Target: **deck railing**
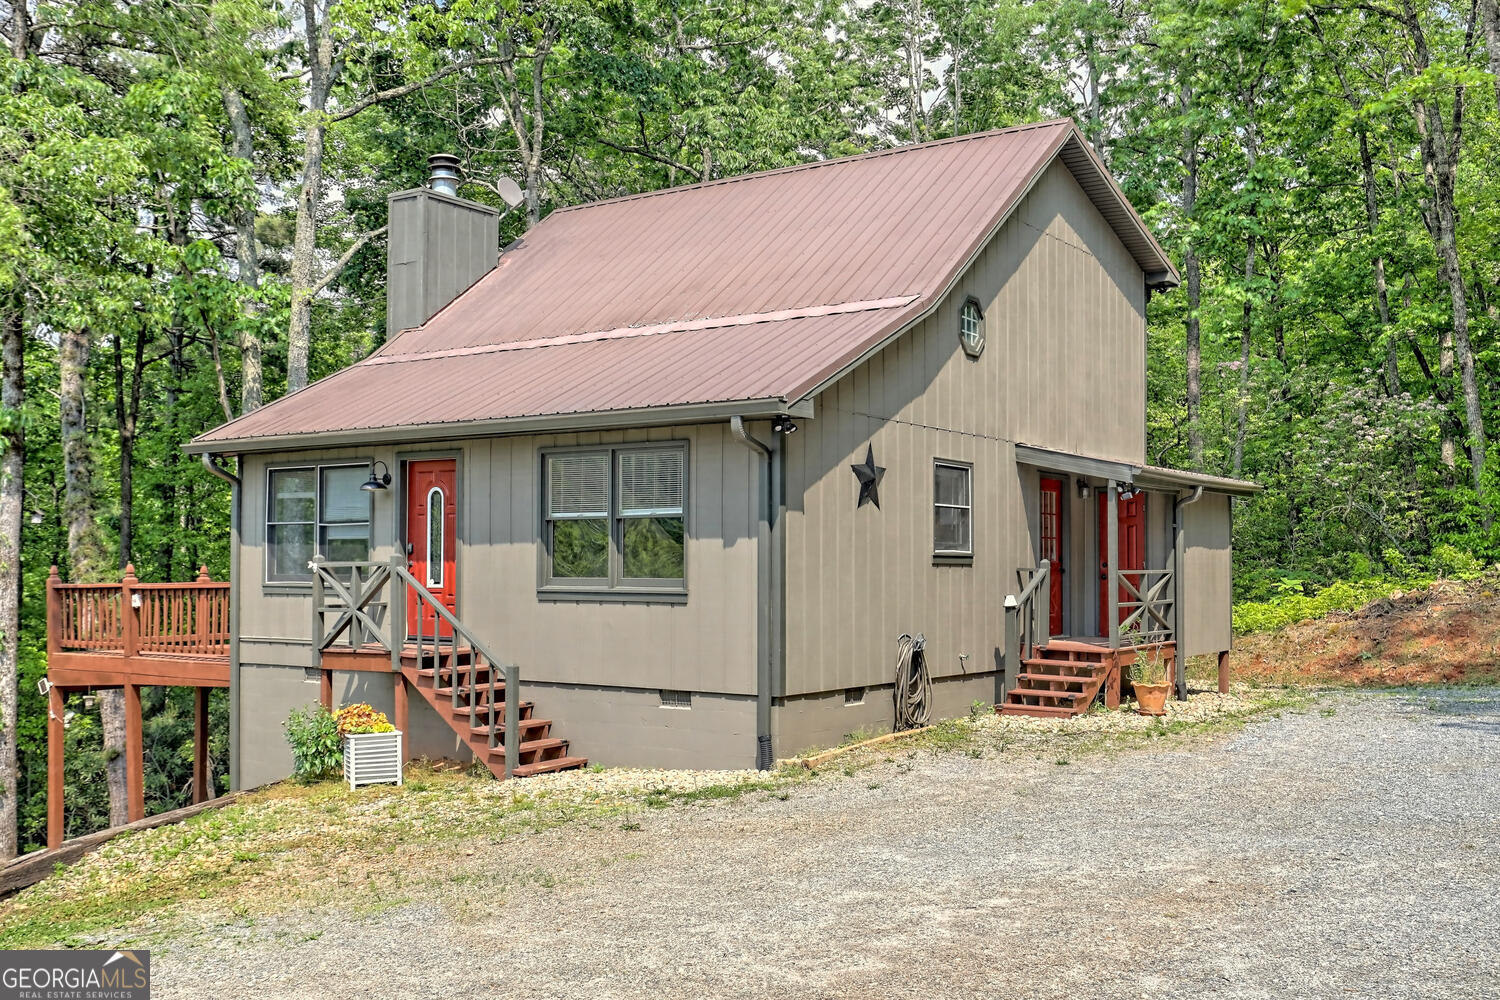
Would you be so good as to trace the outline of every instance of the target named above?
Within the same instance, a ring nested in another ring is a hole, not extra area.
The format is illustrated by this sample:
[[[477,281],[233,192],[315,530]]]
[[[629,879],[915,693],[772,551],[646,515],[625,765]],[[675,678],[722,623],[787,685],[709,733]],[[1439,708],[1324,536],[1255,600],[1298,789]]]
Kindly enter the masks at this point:
[[[53,566],[47,582],[48,652],[88,651],[134,657],[144,654],[198,657],[226,657],[229,652],[229,583],[213,581],[203,566],[196,581],[185,583],[142,583],[136,578],[133,566],[127,566],[120,584],[64,583]]]
[[[449,686],[455,715],[461,707],[460,692],[466,680],[470,730],[487,730],[489,747],[494,750],[504,738],[506,776],[511,775],[519,762],[520,724],[519,667],[501,660],[434,595],[409,572],[404,556],[396,555],[388,562],[329,562],[317,557],[309,564],[313,572],[313,630],[316,657],[335,646],[358,652],[374,646],[389,652],[392,672],[400,672],[404,655],[419,664],[432,664],[434,689]],[[417,602],[415,636],[408,633],[407,601]],[[496,713],[497,673],[503,682],[504,719]],[[474,693],[488,686],[488,701],[481,707]]]
[[[1020,570],[1024,586],[1019,595],[1007,595],[1004,604],[1004,614],[1002,688],[997,694],[996,705],[1003,701],[1005,692],[1016,686],[1023,661],[1031,656],[1037,647],[1045,645],[1050,639],[1051,563],[1044,558],[1035,570]]]
[[[1118,633],[1121,644],[1133,646],[1173,641],[1176,633],[1174,571],[1169,567],[1157,569],[1123,570],[1115,574],[1117,586],[1131,598],[1119,600],[1118,607],[1124,615],[1119,624]]]

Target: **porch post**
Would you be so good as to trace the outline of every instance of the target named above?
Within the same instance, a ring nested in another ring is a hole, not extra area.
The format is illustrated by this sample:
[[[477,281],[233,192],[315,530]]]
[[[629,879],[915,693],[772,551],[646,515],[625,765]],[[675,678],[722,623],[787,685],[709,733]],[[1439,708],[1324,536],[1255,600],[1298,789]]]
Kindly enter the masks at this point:
[[[132,667],[130,660],[139,654],[139,625],[140,615],[136,603],[134,590],[138,583],[133,564],[127,564],[121,584],[122,639],[124,663],[126,671]]]
[[[125,699],[126,721],[126,750],[127,818],[132,822],[145,818],[144,799],[143,735],[140,695],[140,686],[127,682],[123,687]]]
[[[1182,498],[1174,494],[1172,528],[1172,584],[1173,588],[1172,621],[1172,639],[1174,643],[1174,664],[1175,668],[1174,685],[1177,700],[1187,700],[1186,669],[1181,632],[1183,619],[1182,610],[1184,596],[1183,575],[1182,569],[1185,562],[1185,533],[1182,529],[1180,508]]]
[[[1119,625],[1119,594],[1117,578],[1118,568],[1118,489],[1115,481],[1110,480],[1107,485],[1106,538],[1107,565],[1105,575],[1107,590],[1106,607],[1100,609],[1108,615],[1107,633],[1110,648],[1118,648],[1120,644]]]
[[[398,571],[406,568],[406,557],[398,552],[390,559],[389,594],[389,615],[391,667],[393,672],[399,674],[401,667],[401,658],[407,636],[407,588]],[[398,684],[398,692],[405,691]],[[398,698],[403,698],[404,694],[398,693]],[[398,700],[398,710],[403,703]]]
[[[1229,650],[1221,650],[1218,654],[1218,693],[1227,695],[1230,686],[1229,663]]]
[[[206,802],[210,797],[211,776],[209,772],[208,757],[209,687],[197,686],[194,690],[195,713],[194,718],[194,740],[193,803]]]
[[[65,743],[63,690],[53,685],[48,691],[48,731],[47,816],[47,848],[52,849],[59,847],[64,837],[64,755]]]
[[[320,564],[323,560],[321,556],[314,556],[311,561],[312,577],[311,625],[310,629],[311,667],[320,668],[322,659],[322,613],[325,597]]]
[[[1004,603],[1003,641],[1001,671],[997,681],[997,689],[994,704],[997,710],[1004,704],[1007,692],[1016,685],[1019,663],[1019,613],[1017,596],[1012,594],[1006,596]]]
[[[320,705],[331,713],[333,709],[333,692],[332,687],[333,671],[329,669],[320,669]]]

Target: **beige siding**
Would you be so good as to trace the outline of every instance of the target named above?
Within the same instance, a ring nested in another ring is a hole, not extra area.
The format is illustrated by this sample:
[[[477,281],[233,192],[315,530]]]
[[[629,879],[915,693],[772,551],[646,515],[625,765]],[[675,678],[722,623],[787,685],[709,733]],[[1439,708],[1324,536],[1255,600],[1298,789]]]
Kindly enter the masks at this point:
[[[1231,498],[1226,495],[1205,493],[1200,500],[1182,508],[1182,523],[1185,545],[1182,589],[1184,606],[1181,622],[1181,650],[1184,657],[1227,650],[1231,647],[1232,617]]]
[[[481,439],[437,446],[348,450],[251,457],[245,463],[242,567],[241,660],[246,663],[307,667],[311,661],[309,588],[263,583],[267,465],[358,458],[384,460],[398,477],[402,456],[457,454],[459,462],[458,616],[501,656],[520,664],[523,680],[750,695],[755,691],[757,554],[756,537],[757,458],[717,424],[636,431]],[[641,440],[685,441],[689,450],[687,572],[687,601],[680,604],[543,599],[538,595],[540,450],[547,447]],[[376,559],[389,559],[400,531],[400,490],[376,494],[373,527]]]
[[[967,677],[994,670],[1001,641],[1003,597],[1016,590],[1017,568],[1035,566],[1036,472],[1015,465],[1013,443],[1138,463],[1144,460],[1144,278],[1138,266],[1061,164],[1052,167],[931,317],[826,391],[817,399],[817,416],[788,440],[786,666],[779,694],[801,695],[890,682],[898,636],[903,632],[926,634],[929,666],[936,677]],[[973,463],[975,556],[970,564],[946,564],[932,557],[933,464],[937,457]],[[959,309],[970,294],[983,303],[988,344],[978,360],[966,358],[957,339]],[[882,506],[855,509],[856,481],[848,466],[863,461],[868,444],[887,471],[880,490]],[[1094,513],[1070,492],[1065,502],[1075,559],[1083,556]],[[1075,561],[1069,586],[1072,606],[1085,608],[1089,574]]]

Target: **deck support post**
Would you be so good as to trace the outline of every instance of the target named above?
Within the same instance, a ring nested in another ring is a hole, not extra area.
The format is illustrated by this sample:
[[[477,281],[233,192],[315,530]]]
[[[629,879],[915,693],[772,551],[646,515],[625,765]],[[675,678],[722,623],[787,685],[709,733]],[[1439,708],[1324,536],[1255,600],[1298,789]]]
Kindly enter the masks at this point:
[[[145,819],[144,790],[143,740],[142,716],[139,685],[127,683],[123,687],[125,699],[126,725],[126,750],[127,817],[130,822]],[[131,619],[127,613],[126,622]]]
[[[1107,628],[1101,632],[1108,636],[1108,646],[1113,649],[1120,646],[1119,621],[1119,592],[1117,579],[1118,563],[1118,485],[1111,479],[1107,484],[1106,539],[1102,540],[1106,545],[1107,563],[1103,574],[1107,589],[1106,606],[1101,608],[1101,613],[1107,614]]]
[[[47,849],[55,849],[60,846],[64,838],[64,799],[65,781],[64,758],[65,742],[63,690],[55,685],[48,688],[48,723],[47,822]]]
[[[408,692],[404,675],[399,672],[393,675],[394,683],[394,693],[393,723],[396,729],[405,735],[403,745],[406,755],[410,756],[410,746],[411,742],[408,730],[409,712]]]
[[[320,705],[326,710],[332,713],[333,707],[333,671],[329,669],[320,669]]]
[[[1218,654],[1218,693],[1227,695],[1230,686],[1229,663],[1229,650],[1221,650]]]
[[[208,762],[209,722],[209,688],[199,686],[194,688],[194,758],[192,803],[196,804],[206,801],[211,797],[210,787],[212,783]]]

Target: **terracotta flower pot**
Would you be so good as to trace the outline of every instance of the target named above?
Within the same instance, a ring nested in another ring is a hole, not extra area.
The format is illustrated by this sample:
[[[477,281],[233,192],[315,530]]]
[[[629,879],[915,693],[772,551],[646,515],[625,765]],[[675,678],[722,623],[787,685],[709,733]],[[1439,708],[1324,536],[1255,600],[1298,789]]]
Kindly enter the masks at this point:
[[[1165,716],[1165,705],[1168,689],[1168,684],[1146,684],[1135,681],[1133,688],[1138,704],[1138,714],[1149,716]]]

